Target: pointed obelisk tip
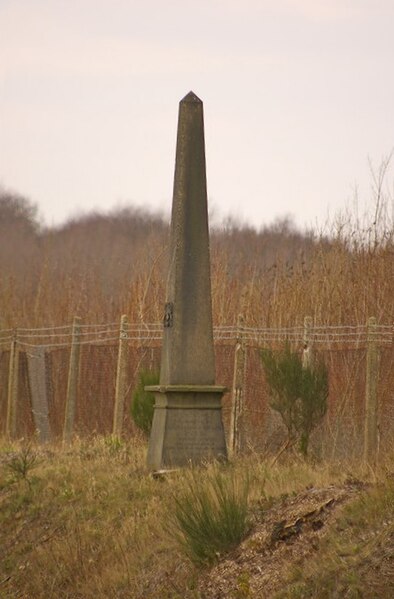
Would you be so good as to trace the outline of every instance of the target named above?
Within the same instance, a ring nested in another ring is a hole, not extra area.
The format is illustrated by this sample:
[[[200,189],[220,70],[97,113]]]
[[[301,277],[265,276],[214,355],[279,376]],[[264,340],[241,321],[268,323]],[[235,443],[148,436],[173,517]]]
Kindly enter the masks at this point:
[[[197,103],[202,104],[202,102],[197,96],[194,92],[190,91],[181,101],[181,103]]]

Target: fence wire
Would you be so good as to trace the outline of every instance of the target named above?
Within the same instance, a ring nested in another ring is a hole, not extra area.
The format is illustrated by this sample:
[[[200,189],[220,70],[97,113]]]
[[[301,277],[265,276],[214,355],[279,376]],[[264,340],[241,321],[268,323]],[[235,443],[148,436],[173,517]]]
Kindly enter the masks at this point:
[[[322,426],[313,438],[315,451],[327,455],[359,455],[362,449],[365,408],[365,378],[367,347],[371,339],[379,349],[380,361],[378,388],[380,420],[379,427],[379,440],[382,451],[394,446],[394,329],[392,325],[338,325],[301,327],[271,328],[240,326],[216,326],[213,331],[215,344],[216,380],[230,391],[223,396],[223,418],[227,432],[230,426],[235,348],[240,343],[246,350],[243,390],[243,408],[240,419],[241,446],[244,451],[253,448],[265,451],[276,451],[283,441],[285,433],[279,415],[270,408],[270,399],[260,356],[260,349],[268,346],[278,350],[286,342],[301,353],[307,344],[325,361],[329,372],[329,390],[328,413]],[[72,344],[80,346],[80,352],[74,426],[74,434],[111,434],[113,422],[119,341],[127,342],[127,387],[124,398],[123,432],[133,434],[135,430],[130,414],[132,395],[141,369],[159,370],[163,324],[157,323],[128,323],[121,327],[120,323],[80,324],[78,330],[71,325],[0,330],[0,431],[5,433],[7,422],[7,411],[11,396],[10,369],[11,356],[16,352],[18,356],[16,382],[16,436],[27,438],[36,434],[38,422],[46,416],[51,438],[61,438],[64,424]]]
[[[376,325],[372,331],[367,325],[331,325],[319,326],[315,325],[308,328],[308,339],[311,344],[334,346],[337,344],[360,345],[366,344],[371,337],[380,345],[394,344],[394,325]],[[304,343],[306,331],[303,326],[276,328],[263,328],[232,325],[234,326],[215,326],[213,332],[215,341],[233,341],[240,339],[247,344],[258,344],[286,342]],[[66,347],[73,336],[73,328],[71,324],[62,326],[34,328],[23,328],[0,330],[0,344],[5,345],[14,340],[20,345],[28,346],[37,345],[44,345],[48,347]],[[117,340],[120,334],[120,327],[118,323],[106,323],[102,324],[80,324],[78,336],[82,340],[78,343],[101,343],[105,341],[111,342]],[[133,323],[125,325],[124,338],[140,341],[161,340],[163,336],[163,325],[159,322],[154,323]]]

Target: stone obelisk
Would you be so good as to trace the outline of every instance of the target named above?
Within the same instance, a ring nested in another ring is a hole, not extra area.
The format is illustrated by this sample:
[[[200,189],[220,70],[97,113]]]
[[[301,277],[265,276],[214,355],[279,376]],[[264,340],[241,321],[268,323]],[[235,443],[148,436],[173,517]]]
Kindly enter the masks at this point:
[[[210,458],[226,458],[226,446],[221,413],[221,401],[225,388],[215,384],[215,368],[213,338],[207,198],[203,106],[201,100],[191,91],[180,103],[172,211],[169,265],[163,327],[164,331],[159,386],[146,388],[155,392],[155,407],[148,453],[148,466],[157,470],[197,463]]]

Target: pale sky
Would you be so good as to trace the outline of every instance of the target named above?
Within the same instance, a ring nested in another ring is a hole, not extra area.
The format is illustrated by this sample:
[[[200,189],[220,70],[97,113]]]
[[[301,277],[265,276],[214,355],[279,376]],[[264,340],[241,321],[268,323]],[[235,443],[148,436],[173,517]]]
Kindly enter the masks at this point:
[[[357,184],[361,201],[371,201],[368,156],[376,164],[394,148],[394,0],[0,0],[0,186],[17,191],[37,203],[47,224],[56,224],[79,212],[131,204],[170,212],[172,195],[178,103],[192,89],[204,102],[209,207],[218,214],[232,214],[258,227],[289,213],[299,225],[312,224],[345,207]]]

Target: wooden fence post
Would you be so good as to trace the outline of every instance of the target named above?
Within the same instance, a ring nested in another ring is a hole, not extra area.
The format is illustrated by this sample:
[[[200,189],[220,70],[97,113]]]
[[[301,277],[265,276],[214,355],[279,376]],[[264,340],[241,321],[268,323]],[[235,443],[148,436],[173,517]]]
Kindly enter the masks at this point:
[[[115,399],[113,421],[113,435],[120,437],[122,433],[124,409],[124,403],[128,388],[128,370],[127,366],[128,360],[128,348],[127,329],[128,321],[126,315],[122,315],[121,319],[117,368],[116,380]]]
[[[80,353],[81,318],[76,316],[74,319],[72,329],[72,336],[70,356],[66,399],[64,425],[63,430],[63,443],[70,443],[73,433],[75,413],[77,393],[79,375]]]
[[[241,432],[240,427],[243,408],[243,400],[244,380],[246,359],[245,352],[246,352],[243,339],[243,317],[239,314],[237,326],[237,336],[234,359],[234,368],[232,392],[231,408],[230,427],[228,445],[228,453],[230,457],[238,453],[241,448]]]
[[[303,340],[304,346],[303,351],[302,362],[303,368],[308,368],[312,367],[313,363],[313,348],[311,331],[313,326],[313,318],[307,315],[304,319],[304,331]]]
[[[10,349],[9,368],[8,382],[7,403],[6,430],[6,435],[11,438],[15,437],[16,433],[17,415],[18,388],[19,374],[19,349],[17,345],[17,329],[15,329]]]
[[[377,395],[378,373],[379,353],[377,343],[377,322],[375,317],[370,317],[367,322],[367,345],[366,368],[365,416],[364,441],[364,461],[373,465],[376,461],[378,445],[378,400]]]

